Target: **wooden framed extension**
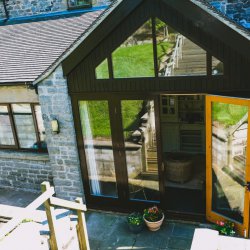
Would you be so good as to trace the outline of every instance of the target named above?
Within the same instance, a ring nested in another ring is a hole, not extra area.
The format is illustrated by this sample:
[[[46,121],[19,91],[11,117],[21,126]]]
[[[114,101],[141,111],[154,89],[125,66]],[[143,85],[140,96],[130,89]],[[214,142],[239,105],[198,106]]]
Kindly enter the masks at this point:
[[[184,1],[146,0],[144,1],[122,1],[86,38],[63,62],[63,70],[68,82],[69,94],[72,100],[75,125],[82,170],[82,175],[87,202],[95,207],[99,207],[103,204],[110,209],[139,209],[148,204],[147,200],[133,201],[129,200],[129,182],[126,155],[125,139],[122,123],[122,100],[154,100],[155,120],[157,143],[157,163],[159,179],[160,204],[173,214],[190,216],[199,215],[204,217],[206,212],[193,212],[191,207],[187,212],[168,207],[177,191],[167,192],[172,188],[166,187],[166,166],[164,166],[164,133],[161,106],[162,96],[166,96],[164,105],[169,109],[165,115],[166,121],[172,123],[167,129],[171,137],[175,131],[183,136],[176,137],[176,141],[199,137],[198,132],[210,131],[209,124],[202,116],[207,112],[206,107],[202,102],[206,95],[215,95],[250,98],[249,74],[250,56],[249,40],[243,35],[192,1]],[[86,137],[84,141],[81,120],[81,113],[83,113],[79,108],[79,101],[90,101],[105,100],[109,105],[107,109],[109,114],[111,134],[114,150],[115,165],[118,196],[114,198],[91,194],[91,188],[88,168],[86,162],[89,156],[86,155]],[[158,46],[156,23],[158,19],[182,35],[204,52],[206,69],[204,74],[159,75]],[[152,70],[151,75],[143,76],[138,76],[129,75],[118,78],[115,72],[117,68],[114,55],[118,48],[122,48],[127,38],[142,28],[151,19],[149,27],[152,34]],[[217,75],[213,73],[212,65],[214,56],[223,64],[223,73]],[[106,76],[100,79],[96,78],[96,69],[106,60]],[[178,104],[183,109],[197,108],[201,110],[192,111],[184,117],[180,115],[181,111],[177,111]],[[185,133],[193,124],[203,128],[199,130],[192,128],[190,134]],[[208,134],[201,141],[205,145]],[[208,179],[201,188],[207,183],[207,189],[210,188]],[[176,204],[184,197],[179,196]],[[200,196],[202,203],[204,193]],[[203,115],[196,116],[202,111]],[[198,103],[193,106],[189,103]],[[190,192],[190,197],[195,196]],[[172,142],[168,138],[167,143]],[[179,131],[175,130],[178,125]]]

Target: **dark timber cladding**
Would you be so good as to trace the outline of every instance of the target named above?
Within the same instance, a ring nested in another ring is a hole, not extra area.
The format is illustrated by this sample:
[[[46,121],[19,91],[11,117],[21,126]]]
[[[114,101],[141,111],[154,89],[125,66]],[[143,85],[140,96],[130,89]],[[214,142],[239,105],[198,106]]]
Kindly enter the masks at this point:
[[[216,93],[224,91],[245,90],[250,90],[250,74],[249,70],[250,66],[250,48],[248,39],[218,19],[190,1],[178,0],[144,0],[138,1],[124,0],[118,6],[90,35],[63,63],[64,72],[68,77],[69,89],[70,93],[84,92],[121,92],[130,92],[134,91],[157,92],[163,91],[185,93]],[[140,27],[144,23],[151,17],[157,17],[175,29],[224,63],[224,76],[189,76],[180,77],[120,79],[98,80],[95,79],[95,67],[101,63],[104,59],[109,57],[114,50],[130,35]]]

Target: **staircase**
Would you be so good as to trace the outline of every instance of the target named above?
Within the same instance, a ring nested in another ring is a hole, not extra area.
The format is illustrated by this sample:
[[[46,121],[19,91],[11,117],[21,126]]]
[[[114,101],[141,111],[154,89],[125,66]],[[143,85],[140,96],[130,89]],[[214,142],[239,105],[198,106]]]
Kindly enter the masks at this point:
[[[153,140],[152,144],[147,150],[147,172],[153,173],[151,172],[157,172],[158,170],[158,165],[157,152],[156,141],[155,136],[153,136]]]
[[[182,58],[179,59],[178,65],[176,65],[172,73],[172,76],[189,75],[202,75],[206,74],[206,52],[198,46],[186,38],[185,37],[182,49]]]
[[[156,148],[149,148],[147,151],[147,156],[148,154],[147,161],[147,172],[156,172],[158,169],[157,157],[157,153]]]

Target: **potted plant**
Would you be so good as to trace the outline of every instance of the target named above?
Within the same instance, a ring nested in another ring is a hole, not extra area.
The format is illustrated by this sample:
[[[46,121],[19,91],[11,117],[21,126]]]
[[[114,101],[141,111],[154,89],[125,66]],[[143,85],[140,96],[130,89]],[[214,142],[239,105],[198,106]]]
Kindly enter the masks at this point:
[[[230,236],[234,236],[235,235],[234,224],[234,223],[227,221],[223,222],[225,221],[217,221],[216,224],[215,229],[222,235]]]
[[[164,218],[164,214],[161,209],[160,210],[157,206],[153,206],[153,207],[148,208],[144,210],[143,218],[150,231],[155,231],[159,230],[163,222]]]
[[[138,233],[142,231],[144,225],[143,216],[142,217],[141,213],[135,212],[130,214],[129,214],[127,218],[128,224],[130,231],[134,233]]]

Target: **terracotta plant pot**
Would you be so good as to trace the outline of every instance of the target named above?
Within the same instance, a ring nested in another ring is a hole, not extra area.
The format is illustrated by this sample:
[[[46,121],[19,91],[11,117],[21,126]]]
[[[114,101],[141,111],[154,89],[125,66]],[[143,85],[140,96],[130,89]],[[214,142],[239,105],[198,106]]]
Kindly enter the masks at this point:
[[[150,231],[155,231],[159,230],[163,222],[164,218],[164,213],[163,216],[161,219],[161,220],[154,222],[147,221],[143,215],[143,218],[147,226]]]

